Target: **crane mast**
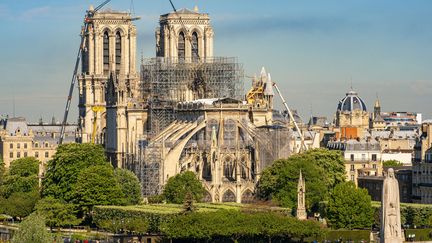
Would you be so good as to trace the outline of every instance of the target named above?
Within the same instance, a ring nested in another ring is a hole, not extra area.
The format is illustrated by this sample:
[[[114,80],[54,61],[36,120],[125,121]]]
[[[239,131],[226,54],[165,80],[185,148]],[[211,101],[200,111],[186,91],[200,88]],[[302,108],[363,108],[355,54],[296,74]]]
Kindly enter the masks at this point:
[[[282,102],[286,109],[288,113],[290,118],[293,122],[295,127],[299,134],[301,141],[301,148],[300,150],[304,149],[304,151],[308,149],[307,148],[305,144],[304,138],[302,133],[298,126],[297,122],[296,122],[288,105],[287,104],[287,103],[282,95],[281,91],[280,90],[275,82],[273,82],[273,86],[274,86],[278,94],[282,101]]]
[[[77,55],[73,73],[72,77],[69,91],[66,104],[64,115],[63,119],[60,133],[59,144],[62,144],[64,138],[68,115],[69,112],[72,99],[73,91],[77,78],[77,76],[79,65],[81,59],[82,53],[85,47],[86,39],[86,33],[88,32],[89,26],[95,13],[112,0],[107,0],[95,8],[93,9],[88,10],[85,16],[84,21],[84,25],[81,31],[81,40]]]

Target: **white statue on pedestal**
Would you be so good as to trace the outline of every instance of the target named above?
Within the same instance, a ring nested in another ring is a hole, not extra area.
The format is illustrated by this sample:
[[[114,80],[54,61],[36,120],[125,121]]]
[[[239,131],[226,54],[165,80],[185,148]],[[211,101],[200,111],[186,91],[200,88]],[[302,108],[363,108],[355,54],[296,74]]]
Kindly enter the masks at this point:
[[[381,212],[381,223],[380,242],[385,243],[402,243],[404,238],[402,234],[400,214],[400,206],[399,191],[398,182],[395,177],[394,170],[390,168],[385,179],[384,178],[383,187],[382,199]]]

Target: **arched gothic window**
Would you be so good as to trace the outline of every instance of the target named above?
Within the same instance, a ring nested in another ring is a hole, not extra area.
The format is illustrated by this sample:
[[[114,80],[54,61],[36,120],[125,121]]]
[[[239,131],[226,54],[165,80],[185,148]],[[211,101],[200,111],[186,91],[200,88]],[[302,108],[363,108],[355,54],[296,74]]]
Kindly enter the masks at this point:
[[[121,62],[121,47],[122,49],[121,42],[121,37],[120,32],[118,32],[116,33],[115,46],[115,54],[116,70],[117,74],[120,70]]]
[[[89,38],[87,37],[85,41],[83,50],[82,51],[82,72],[84,73],[88,73],[89,71]]]
[[[198,34],[195,32],[193,32],[192,37],[192,43],[191,41],[192,47],[192,58],[195,63],[197,61],[199,57],[198,40]]]
[[[178,57],[179,61],[184,61],[185,59],[185,36],[183,32],[180,32],[178,40]]]
[[[104,31],[103,42],[103,69],[105,74],[107,74],[109,70],[109,35],[107,31],[105,33]]]

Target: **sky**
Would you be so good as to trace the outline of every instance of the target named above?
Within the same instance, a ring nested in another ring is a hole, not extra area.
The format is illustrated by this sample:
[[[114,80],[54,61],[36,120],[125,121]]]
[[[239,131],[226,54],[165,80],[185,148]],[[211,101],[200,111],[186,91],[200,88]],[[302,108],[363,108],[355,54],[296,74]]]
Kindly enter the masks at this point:
[[[172,0],[178,9],[185,7],[192,9],[196,4],[202,12],[210,13],[215,35],[215,56],[237,57],[244,66],[246,75],[252,76],[264,66],[278,85],[291,108],[298,110],[303,119],[307,121],[311,115],[333,117],[338,103],[352,87],[366,103],[368,110],[372,111],[377,95],[380,100],[383,111],[411,111],[423,113],[423,118],[432,118],[432,1],[428,0],[261,0]],[[22,116],[35,123],[40,117],[49,122],[52,116],[62,120],[66,100],[80,39],[79,35],[85,11],[91,3],[95,6],[104,1],[76,0],[1,0],[0,5],[1,48],[0,61],[0,114]],[[131,11],[142,19],[135,22],[138,32],[138,53],[143,52],[145,57],[153,57],[155,53],[154,31],[158,23],[159,15],[172,11],[168,0],[113,0],[106,6],[112,9]],[[69,122],[76,122],[78,112],[76,95],[69,116]],[[245,77],[245,93],[249,88],[252,82]],[[276,97],[277,108],[282,109],[280,98]]]

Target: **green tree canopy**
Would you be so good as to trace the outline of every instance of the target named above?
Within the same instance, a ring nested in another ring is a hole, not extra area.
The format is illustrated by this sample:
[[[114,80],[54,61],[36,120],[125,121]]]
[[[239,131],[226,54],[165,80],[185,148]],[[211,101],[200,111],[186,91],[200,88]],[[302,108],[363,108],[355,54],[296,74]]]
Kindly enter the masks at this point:
[[[384,167],[394,167],[403,166],[403,163],[399,162],[401,161],[395,160],[386,160],[388,161],[384,161],[383,164]]]
[[[128,170],[119,168],[114,170],[115,177],[120,187],[123,194],[126,198],[126,204],[129,205],[139,204],[140,203],[142,198],[141,195],[141,186],[139,181],[135,174]]]
[[[46,218],[46,225],[50,227],[50,228],[59,227],[71,226],[79,224],[82,221],[76,218],[76,211],[73,204],[69,204],[61,201],[61,200],[50,197],[47,197],[37,202],[36,211]]]
[[[57,151],[52,160],[48,162],[47,169],[43,183],[43,190],[42,192],[43,196],[49,196],[69,202],[73,199],[72,189],[75,185],[81,171],[89,167],[97,165],[107,165],[108,163],[105,156],[103,147],[99,145],[89,144],[78,144],[73,143],[61,145],[57,148]]]
[[[328,204],[327,215],[330,225],[334,228],[341,229],[339,228],[352,229],[370,228],[374,219],[373,215],[374,213],[371,203],[371,198],[366,189],[356,188],[355,184],[351,181],[349,182],[341,183],[334,188],[329,199]]]
[[[35,204],[39,198],[39,185],[38,181],[39,161],[30,157],[13,160],[10,166],[4,177],[3,183],[0,186],[0,212],[7,214],[15,218],[22,218],[33,212]]]
[[[72,189],[71,195],[73,196],[72,203],[76,204],[79,208],[81,210],[88,213],[94,205],[125,205],[125,197],[115,177],[113,168],[110,165],[106,164],[104,165],[97,165],[86,168],[79,173],[77,180]]]
[[[7,199],[11,194],[19,192],[30,192],[38,190],[38,181],[39,161],[34,158],[30,157],[26,157],[12,161],[9,169],[6,174],[4,178],[3,184],[1,186],[1,195]]]
[[[45,218],[37,213],[33,213],[24,219],[20,225],[18,230],[13,236],[11,243],[42,243],[53,242],[54,238],[47,230],[45,224]]]
[[[167,202],[172,203],[180,204],[184,202],[187,193],[190,192],[194,200],[197,201],[201,200],[205,191],[204,187],[193,172],[187,171],[188,172],[181,173],[169,178],[163,192],[163,194]]]
[[[340,152],[326,149],[313,149],[301,154],[291,156],[288,159],[275,161],[272,165],[264,170],[258,184],[258,196],[267,200],[271,199],[277,201],[283,206],[291,208],[296,207],[297,201],[297,187],[300,169],[306,182],[306,205],[309,210],[317,210],[319,202],[327,199],[332,189],[338,184],[346,180],[344,160]]]
[[[16,192],[12,194],[7,198],[0,198],[0,213],[4,213],[11,216],[15,218],[23,218],[31,214],[34,210],[35,205],[39,199],[39,191],[32,191],[30,192]]]

